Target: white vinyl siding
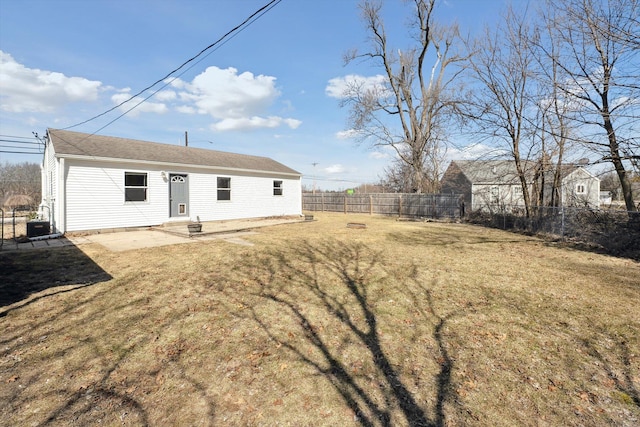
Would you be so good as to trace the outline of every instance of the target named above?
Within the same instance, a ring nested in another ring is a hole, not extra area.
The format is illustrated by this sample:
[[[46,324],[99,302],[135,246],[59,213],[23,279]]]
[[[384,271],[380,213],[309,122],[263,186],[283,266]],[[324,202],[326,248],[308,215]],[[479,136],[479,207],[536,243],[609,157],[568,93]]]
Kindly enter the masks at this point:
[[[58,225],[60,221],[58,214],[58,208],[57,204],[59,196],[58,194],[59,186],[58,184],[61,174],[58,169],[59,167],[56,159],[54,150],[52,144],[46,144],[43,162],[43,166],[41,174],[42,179],[41,183],[42,195],[42,214],[44,218],[49,220],[51,224],[51,228],[52,232],[58,232]]]
[[[189,174],[189,216],[192,221],[199,217],[201,221],[227,220],[289,215],[302,215],[301,182],[299,177],[281,177],[276,174],[237,175],[195,168],[173,170],[159,166],[149,167],[143,163],[119,164],[115,162],[104,162],[66,159],[66,227],[63,231],[75,231],[132,227],[140,227],[158,225],[171,220],[169,209],[169,181],[163,178],[161,172]],[[147,173],[147,202],[125,202],[124,172]],[[231,200],[223,203],[217,201],[217,177],[231,177]],[[273,187],[275,179],[282,181],[283,197],[273,197]]]
[[[168,219],[168,184],[162,179],[158,170],[148,171],[147,182],[147,202],[125,202],[125,191],[124,172],[142,169],[141,165],[134,168],[115,168],[113,164],[93,162],[67,160],[68,169],[66,183],[66,231],[148,226],[161,224]]]
[[[600,206],[600,180],[592,175],[584,169],[577,169],[563,179],[561,193],[562,191],[562,202],[564,206],[588,206],[594,208]]]
[[[287,197],[273,197],[273,176],[214,175],[193,173],[189,176],[191,180],[191,213],[196,212],[202,221],[241,219],[288,215],[302,215],[302,209],[301,181],[297,177],[289,179],[281,178],[284,193]],[[223,203],[217,202],[217,176],[231,177],[231,200]]]

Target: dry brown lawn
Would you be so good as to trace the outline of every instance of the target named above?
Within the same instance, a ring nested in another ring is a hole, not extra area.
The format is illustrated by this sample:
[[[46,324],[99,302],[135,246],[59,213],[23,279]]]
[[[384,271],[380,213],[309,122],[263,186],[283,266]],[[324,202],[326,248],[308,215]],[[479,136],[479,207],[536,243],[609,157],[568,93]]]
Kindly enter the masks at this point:
[[[251,247],[218,240],[114,253],[92,243],[78,248],[0,253],[0,425],[23,426],[58,425],[126,425],[181,426],[216,425],[358,425],[597,426],[606,425],[631,426],[640,424],[640,263],[552,245],[535,238],[461,224],[398,222],[391,218],[321,213],[314,222],[275,226],[245,238],[255,244]],[[346,228],[347,222],[367,223],[367,229]]]

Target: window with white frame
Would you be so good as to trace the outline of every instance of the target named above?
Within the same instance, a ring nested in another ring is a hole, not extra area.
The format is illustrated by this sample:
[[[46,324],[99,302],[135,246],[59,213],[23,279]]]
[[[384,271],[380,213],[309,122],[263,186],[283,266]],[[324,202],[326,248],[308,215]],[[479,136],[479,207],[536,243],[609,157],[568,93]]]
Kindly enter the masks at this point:
[[[125,190],[125,202],[142,202],[147,201],[147,173],[129,172],[125,172],[124,178]]]
[[[230,196],[231,194],[231,186],[230,184],[231,178],[227,177],[217,177],[217,200],[222,201],[228,201],[232,198]]]
[[[586,188],[584,184],[585,183],[577,183],[576,186],[576,194],[585,194],[586,192]]]
[[[498,204],[499,202],[499,197],[500,191],[498,186],[492,186],[490,189],[490,203],[493,204]]]
[[[274,180],[273,183],[273,195],[276,196],[282,196],[283,194],[283,181],[279,180]]]

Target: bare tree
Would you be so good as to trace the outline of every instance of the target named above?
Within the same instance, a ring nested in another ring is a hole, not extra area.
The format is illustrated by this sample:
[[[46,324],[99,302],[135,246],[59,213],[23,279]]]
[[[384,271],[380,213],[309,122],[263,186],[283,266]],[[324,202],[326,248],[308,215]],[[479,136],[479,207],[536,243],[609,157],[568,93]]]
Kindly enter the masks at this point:
[[[568,116],[581,130],[579,141],[599,156],[599,161],[611,162],[619,178],[626,209],[631,212],[637,211],[628,172],[640,158],[638,151],[640,144],[638,124],[640,112],[637,102],[640,97],[640,73],[637,42],[639,7],[637,0],[548,0],[547,11],[556,10],[556,15],[545,15],[546,20],[552,24],[553,36],[561,46],[557,53],[548,52],[549,57],[562,71],[566,78],[555,83],[561,95],[573,102],[575,113]]]
[[[626,14],[617,18],[624,18],[622,19],[609,19],[605,16],[593,16],[598,20],[597,25],[600,30],[604,33],[605,37],[613,39],[628,46],[634,50],[640,50],[640,18],[638,15],[639,0],[624,0],[620,2],[620,7],[616,8],[617,11]],[[633,13],[628,14],[629,10]]]
[[[0,208],[8,198],[12,196],[26,196],[31,199],[33,203],[39,203],[41,190],[41,173],[39,164],[26,162],[22,163],[9,163],[0,164]]]
[[[413,192],[436,191],[438,186],[442,159],[442,147],[447,137],[446,124],[456,106],[452,88],[460,71],[455,66],[466,59],[456,49],[456,42],[459,38],[457,25],[441,26],[434,23],[434,9],[436,0],[407,0],[415,9],[414,19],[409,26],[416,44],[406,49],[393,49],[390,45],[382,17],[382,3],[375,0],[363,0],[360,6],[364,23],[369,36],[369,50],[364,53],[353,51],[345,55],[345,64],[357,59],[370,60],[385,71],[382,84],[372,88],[358,83],[351,84],[345,93],[343,104],[351,107],[350,125],[358,134],[361,142],[365,141],[374,146],[384,146],[393,148],[401,162],[410,168],[410,188]]]
[[[483,138],[487,138],[502,147],[514,161],[522,189],[523,198],[527,217],[532,214],[532,196],[530,187],[533,162],[529,161],[541,154],[533,135],[539,127],[536,123],[537,107],[535,94],[535,60],[530,45],[533,38],[533,31],[525,22],[524,17],[517,16],[513,10],[509,9],[501,23],[493,30],[487,28],[483,37],[476,42],[475,53],[471,60],[471,75],[477,84],[470,101],[468,113],[472,120],[475,131]]]
[[[415,176],[416,172],[412,165],[403,160],[401,157],[396,157],[384,170],[382,179],[386,186],[395,192],[404,193],[409,193],[416,192],[415,188]],[[437,152],[431,152],[426,158],[422,166],[421,176],[422,188],[422,192],[435,193],[439,191],[440,183],[440,169],[441,165],[444,160],[444,149]]]
[[[557,58],[561,47],[554,35],[554,31],[552,21],[543,21],[540,29],[530,41],[530,46],[533,50],[537,62],[536,79],[538,88],[537,103],[539,118],[536,122],[542,127],[538,131],[541,153],[540,160],[542,172],[540,176],[538,202],[540,206],[548,204],[555,207],[560,204],[561,199],[559,194],[566,152],[572,142],[571,135],[574,131],[570,126],[568,116],[571,111],[572,104],[558,87],[558,83],[567,79],[562,70],[558,65]],[[549,177],[551,182],[545,182]]]

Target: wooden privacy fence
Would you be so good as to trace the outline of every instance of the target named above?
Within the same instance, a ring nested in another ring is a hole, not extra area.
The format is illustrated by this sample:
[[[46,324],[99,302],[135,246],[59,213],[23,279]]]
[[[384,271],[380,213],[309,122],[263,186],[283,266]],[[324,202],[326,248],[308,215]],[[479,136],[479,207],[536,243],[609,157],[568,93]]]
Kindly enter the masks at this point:
[[[376,194],[308,193],[303,193],[303,210],[309,211],[326,212],[364,213],[416,218],[460,218],[460,196],[453,194],[412,194],[402,193]]]

